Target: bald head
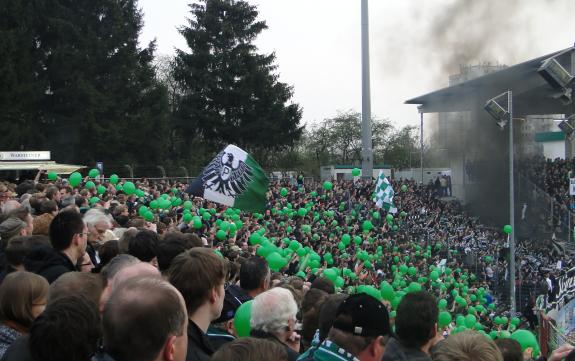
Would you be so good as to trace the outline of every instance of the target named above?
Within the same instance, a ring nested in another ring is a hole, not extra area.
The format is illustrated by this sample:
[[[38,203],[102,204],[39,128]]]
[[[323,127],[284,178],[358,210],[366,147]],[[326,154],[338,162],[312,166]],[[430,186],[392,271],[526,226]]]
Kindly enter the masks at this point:
[[[174,286],[158,277],[139,276],[130,278],[130,282],[122,282],[113,290],[109,300],[104,308],[103,319],[104,347],[114,359],[128,360],[154,360],[162,351],[168,341],[179,337],[183,342],[181,355],[176,355],[176,359],[184,359],[187,346],[187,313],[183,298]]]
[[[159,270],[155,267],[148,263],[137,261],[137,263],[127,263],[124,267],[117,271],[113,277],[108,279],[108,282],[101,296],[99,310],[103,313],[105,305],[110,297],[111,293],[122,283],[129,279],[139,277],[160,278],[161,276]]]
[[[140,262],[135,264],[128,266],[124,268],[116,274],[112,281],[112,289],[114,289],[120,284],[129,279],[137,277],[143,277],[160,278],[161,274],[157,268],[146,262]]]

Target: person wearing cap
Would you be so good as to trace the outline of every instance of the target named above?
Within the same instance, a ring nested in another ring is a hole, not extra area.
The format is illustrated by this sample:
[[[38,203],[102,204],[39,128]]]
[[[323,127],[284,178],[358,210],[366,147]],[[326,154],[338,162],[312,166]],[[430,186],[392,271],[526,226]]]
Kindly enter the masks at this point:
[[[357,294],[349,297],[342,302],[337,310],[335,319],[326,339],[315,349],[299,358],[298,361],[380,361],[385,351],[385,346],[391,334],[391,328],[389,322],[389,317],[386,307],[378,300],[366,294]]]
[[[237,336],[233,325],[233,321],[237,308],[233,309],[226,309],[226,305],[229,305],[228,298],[231,296],[227,293],[225,293],[224,307],[219,318],[213,321],[208,328],[206,335],[208,338],[215,351],[219,350],[221,346],[231,341],[235,340],[236,336]]]

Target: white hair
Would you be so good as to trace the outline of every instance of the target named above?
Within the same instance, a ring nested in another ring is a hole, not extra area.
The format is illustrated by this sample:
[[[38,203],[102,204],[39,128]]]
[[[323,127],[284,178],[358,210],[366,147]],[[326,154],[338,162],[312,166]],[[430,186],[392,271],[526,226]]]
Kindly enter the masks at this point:
[[[253,330],[259,330],[274,334],[281,333],[288,325],[289,319],[295,319],[298,309],[296,302],[291,292],[285,288],[275,287],[256,296],[253,301],[252,306],[250,325]]]
[[[98,209],[89,209],[85,214],[83,218],[85,224],[89,227],[94,227],[96,224],[101,223],[105,223],[108,227],[112,227],[112,223],[108,215],[105,214],[105,213]]]

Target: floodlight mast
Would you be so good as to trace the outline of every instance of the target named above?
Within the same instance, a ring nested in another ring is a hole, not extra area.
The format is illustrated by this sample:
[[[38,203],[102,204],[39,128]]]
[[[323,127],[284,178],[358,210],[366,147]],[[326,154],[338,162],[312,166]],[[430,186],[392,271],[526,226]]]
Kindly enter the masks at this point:
[[[496,120],[498,124],[502,129],[505,123],[509,124],[509,223],[511,227],[511,232],[508,236],[509,250],[509,272],[510,294],[510,311],[513,317],[516,309],[515,298],[515,245],[514,198],[514,151],[513,128],[512,93],[511,89],[489,100],[483,108]],[[496,100],[502,97],[507,94],[507,109],[504,109]]]
[[[512,93],[510,89],[507,93],[508,106],[509,126],[509,199],[510,205],[509,205],[511,233],[509,235],[509,242],[510,260],[509,264],[510,270],[509,276],[510,282],[510,307],[511,315],[515,316],[516,305],[515,300],[515,245],[515,241],[514,202],[514,152],[513,129]]]
[[[371,117],[370,92],[370,74],[369,51],[369,27],[368,0],[361,0],[361,34],[362,56],[362,137],[362,177],[368,179],[372,179],[373,175],[373,159],[372,140]]]

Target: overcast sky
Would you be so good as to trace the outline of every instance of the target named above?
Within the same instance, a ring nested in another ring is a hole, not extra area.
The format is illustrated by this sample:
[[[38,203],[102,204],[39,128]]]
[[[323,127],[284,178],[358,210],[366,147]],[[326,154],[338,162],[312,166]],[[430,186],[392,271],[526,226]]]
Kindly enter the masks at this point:
[[[371,99],[373,116],[391,119],[396,126],[419,124],[416,106],[402,104],[406,100],[446,86],[449,74],[456,73],[460,63],[492,62],[510,65],[571,46],[575,40],[575,22],[571,19],[575,11],[575,0],[370,0]],[[361,101],[360,0],[248,0],[257,7],[260,19],[266,21],[269,28],[255,41],[261,53],[275,52],[281,81],[294,86],[294,100],[303,107],[303,122],[308,124],[336,115],[338,111],[355,110],[361,112]],[[177,31],[178,27],[187,24],[190,0],[139,0],[143,12],[145,24],[141,37],[142,45],[156,38],[159,54],[173,55],[175,48],[188,49],[183,37]]]

